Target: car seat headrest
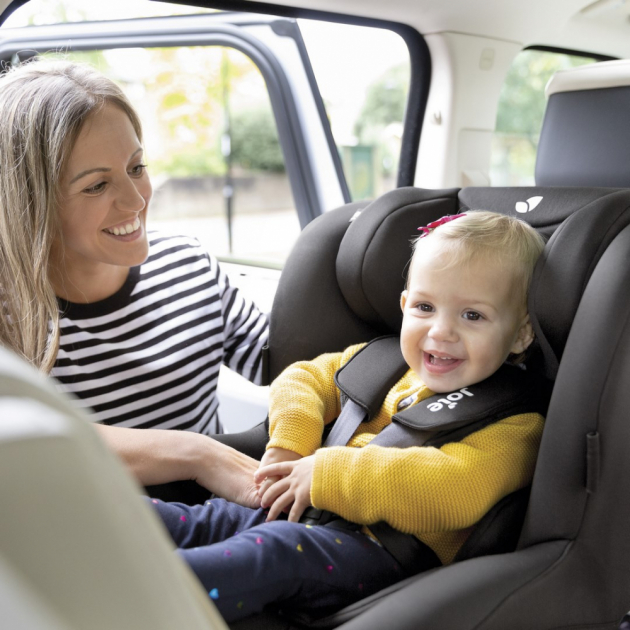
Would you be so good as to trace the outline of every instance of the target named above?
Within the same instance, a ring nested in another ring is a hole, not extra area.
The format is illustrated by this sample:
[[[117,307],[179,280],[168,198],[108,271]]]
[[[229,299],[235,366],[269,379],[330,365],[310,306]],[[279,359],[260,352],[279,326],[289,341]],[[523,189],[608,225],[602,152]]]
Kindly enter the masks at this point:
[[[411,256],[410,242],[419,235],[418,228],[444,215],[456,213],[458,205],[457,198],[458,189],[438,190],[427,190],[409,187],[388,192],[367,206],[351,224],[340,244],[336,262],[337,281],[345,300],[356,315],[384,334],[401,332],[402,314],[399,304],[401,293],[404,289],[407,266]]]
[[[546,90],[548,100],[537,152],[535,178],[537,186],[591,186],[630,187],[630,127],[627,123],[630,106],[630,59],[596,63],[558,72],[551,78]]]
[[[470,188],[461,190],[460,201],[468,207],[484,209],[516,215],[528,222],[546,236],[552,235],[536,267],[530,288],[528,308],[539,346],[542,350],[544,368],[547,378],[554,378],[583,292],[599,259],[612,240],[630,221],[630,190],[596,188],[534,188]]]
[[[529,297],[529,307],[534,328],[545,357],[545,369],[548,377],[554,378],[580,301],[591,275],[603,253],[620,231],[630,223],[630,191],[614,191],[578,210],[559,226],[549,241],[535,270]]]
[[[347,230],[340,244],[336,262],[337,279],[343,296],[354,313],[378,331],[399,333],[402,317],[399,305],[399,296],[404,287],[406,269],[411,255],[410,241],[418,235],[417,228],[441,216],[471,209],[484,209],[519,217],[529,223],[547,237],[551,237],[537,266],[530,291],[529,309],[539,345],[543,353],[545,373],[550,378],[554,378],[582,293],[599,258],[617,233],[630,222],[630,190],[575,188],[534,188],[473,188],[437,191],[405,188],[387,193],[363,209]]]

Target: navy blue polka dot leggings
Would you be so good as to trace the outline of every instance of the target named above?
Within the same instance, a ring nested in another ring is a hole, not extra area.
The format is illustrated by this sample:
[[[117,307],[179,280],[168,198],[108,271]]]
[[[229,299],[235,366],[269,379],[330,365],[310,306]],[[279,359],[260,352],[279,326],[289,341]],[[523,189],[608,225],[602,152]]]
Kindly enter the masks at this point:
[[[214,499],[202,505],[192,506],[149,499],[159,514],[179,549],[178,553],[190,566],[226,620],[233,621],[261,611],[267,604],[280,603],[284,610],[307,610],[316,615],[327,615],[402,579],[402,571],[390,554],[364,534],[321,526],[312,526],[280,520],[265,524],[266,512],[242,507],[221,499]]]

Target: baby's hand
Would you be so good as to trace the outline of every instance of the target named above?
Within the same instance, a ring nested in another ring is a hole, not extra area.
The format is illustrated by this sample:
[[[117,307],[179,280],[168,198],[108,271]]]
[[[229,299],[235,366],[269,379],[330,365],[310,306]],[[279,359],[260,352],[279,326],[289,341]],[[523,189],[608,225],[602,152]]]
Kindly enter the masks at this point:
[[[294,461],[301,458],[302,456],[296,452],[287,449],[276,447],[272,447],[266,451],[261,460],[258,470],[266,466],[287,461]],[[266,477],[259,487],[258,492],[259,497],[262,497],[271,486],[282,478],[281,476],[275,476],[273,477]]]
[[[279,463],[260,468],[254,475],[254,482],[260,483],[267,478],[280,478],[263,494],[261,502],[262,507],[270,506],[267,521],[275,520],[281,512],[290,507],[288,521],[297,522],[305,509],[311,505],[310,494],[312,482],[312,475],[314,464],[314,454],[300,459],[296,461]]]

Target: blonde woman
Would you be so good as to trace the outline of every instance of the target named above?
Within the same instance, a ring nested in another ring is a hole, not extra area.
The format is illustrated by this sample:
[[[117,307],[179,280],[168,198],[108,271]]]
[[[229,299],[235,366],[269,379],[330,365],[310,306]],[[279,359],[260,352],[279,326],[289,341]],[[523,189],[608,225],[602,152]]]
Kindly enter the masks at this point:
[[[0,286],[0,342],[54,379],[60,390],[73,395],[78,405],[89,410],[103,438],[125,461],[144,486],[191,478],[212,490],[245,503],[255,500],[251,478],[257,462],[203,435],[222,431],[217,416],[216,382],[222,362],[254,382],[261,382],[261,350],[267,339],[267,317],[228,283],[217,262],[193,239],[146,232],[152,190],[143,155],[141,122],[119,87],[91,67],[67,62],[37,61],[9,71],[0,80]]]

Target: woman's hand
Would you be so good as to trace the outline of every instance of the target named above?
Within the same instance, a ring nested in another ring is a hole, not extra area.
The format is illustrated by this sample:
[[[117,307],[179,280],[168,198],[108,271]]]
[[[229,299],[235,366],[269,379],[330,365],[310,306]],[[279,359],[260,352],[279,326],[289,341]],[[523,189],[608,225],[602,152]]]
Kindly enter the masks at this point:
[[[205,435],[186,431],[120,428],[103,425],[94,426],[109,448],[114,451],[143,486],[149,486],[183,480],[193,480],[212,492],[224,498],[248,507],[259,507],[258,487],[254,482],[253,476],[259,465],[258,461]]]
[[[294,461],[273,464],[260,468],[255,474],[254,479],[256,483],[261,484],[266,478],[283,477],[268,488],[262,497],[261,503],[262,507],[270,506],[267,521],[275,520],[285,509],[290,507],[288,521],[297,522],[306,508],[311,505],[310,495],[314,462],[314,454]]]
[[[230,447],[205,436],[199,436],[206,439],[207,444],[203,445],[208,449],[205,456],[197,457],[194,463],[190,478],[220,497],[247,507],[254,508],[260,507],[260,498],[258,492],[258,487],[254,481],[254,474],[257,470],[259,465],[258,461]]]
[[[272,464],[298,460],[302,457],[299,453],[287,449],[276,447],[267,449],[261,460],[259,469]],[[275,477],[268,477],[264,479],[258,490],[259,497],[262,497],[269,488],[275,483],[281,479],[280,475]]]

